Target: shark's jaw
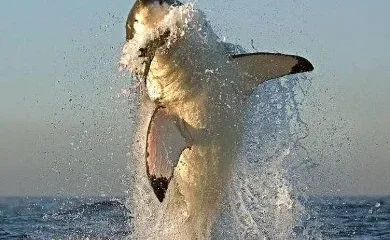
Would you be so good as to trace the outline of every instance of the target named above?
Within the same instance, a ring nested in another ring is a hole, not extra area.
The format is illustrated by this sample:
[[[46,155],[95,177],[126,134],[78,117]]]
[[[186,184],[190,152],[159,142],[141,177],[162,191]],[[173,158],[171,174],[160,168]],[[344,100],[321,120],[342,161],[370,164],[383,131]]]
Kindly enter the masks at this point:
[[[149,73],[151,63],[153,60],[157,50],[163,51],[167,49],[185,33],[187,19],[191,18],[192,5],[188,4],[184,5],[175,0],[137,0],[130,12],[126,24],[126,43],[122,51],[122,55],[120,61],[120,68],[128,71],[134,75],[139,80],[144,83]]]
[[[216,57],[212,52],[217,48],[218,43],[218,39],[208,24],[206,19],[202,12],[194,9],[192,4],[179,5],[171,6],[159,23],[152,28],[141,26],[136,21],[132,28],[127,27],[127,41],[123,49],[120,64],[121,68],[130,72],[139,81],[141,88],[145,90],[151,100],[158,105],[162,105],[183,100],[183,92],[192,93],[196,93],[199,88],[199,75],[201,75],[205,68],[216,69],[210,61],[210,57]],[[134,15],[141,20],[140,14],[130,14],[129,17]],[[224,54],[222,57],[227,58]]]

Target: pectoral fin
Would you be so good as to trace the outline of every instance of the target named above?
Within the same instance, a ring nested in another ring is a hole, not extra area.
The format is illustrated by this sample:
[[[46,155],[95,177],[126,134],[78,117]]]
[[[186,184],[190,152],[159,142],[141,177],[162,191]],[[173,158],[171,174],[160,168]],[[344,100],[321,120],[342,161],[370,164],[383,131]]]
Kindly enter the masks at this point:
[[[248,79],[243,84],[242,88],[246,95],[250,95],[254,88],[255,88],[262,83],[268,80],[278,78],[286,75],[299,73],[311,71],[314,69],[312,64],[306,59],[302,57],[293,55],[288,55],[277,53],[250,53],[248,54],[243,54],[233,55],[232,57],[240,69],[244,74],[248,75]]]
[[[177,166],[182,151],[187,148],[191,148],[192,141],[185,127],[184,121],[177,116],[169,114],[166,108],[159,107],[154,112],[150,121],[147,134],[146,155],[146,170],[151,185],[159,201],[162,202],[165,196],[170,181],[173,175],[174,168]]]

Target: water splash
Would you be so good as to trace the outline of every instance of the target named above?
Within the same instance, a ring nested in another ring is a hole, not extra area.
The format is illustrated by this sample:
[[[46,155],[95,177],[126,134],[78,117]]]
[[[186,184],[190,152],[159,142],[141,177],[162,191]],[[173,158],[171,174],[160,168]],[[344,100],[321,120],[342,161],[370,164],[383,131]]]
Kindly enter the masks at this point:
[[[303,220],[308,218],[310,214],[303,206],[306,195],[306,187],[302,184],[304,177],[304,172],[314,166],[301,142],[308,134],[307,127],[300,114],[300,109],[305,93],[305,85],[310,87],[310,81],[302,77],[291,77],[270,82],[255,91],[250,100],[250,106],[247,112],[243,149],[233,178],[227,199],[225,199],[222,214],[217,223],[213,232],[213,239],[280,239],[303,238],[308,239],[314,236],[320,238],[315,220],[309,223]],[[167,206],[163,204],[158,206],[154,205],[154,195],[150,193],[150,188],[145,174],[135,174],[144,171],[144,164],[142,156],[142,133],[147,126],[145,122],[136,139],[132,164],[134,189],[132,197],[128,199],[129,209],[137,209],[132,227],[139,230],[128,238],[137,239],[142,236],[143,239],[152,239],[158,234],[166,233],[181,226],[169,225],[165,210]],[[177,212],[171,218],[182,217],[185,223],[185,208]],[[144,109],[139,109],[143,118],[152,113]],[[134,94],[132,99],[136,101],[138,94]]]
[[[304,94],[304,85],[309,85],[310,81],[304,78],[291,77],[270,82],[255,91],[250,100],[250,105],[246,117],[247,121],[242,154],[237,166],[236,173],[232,181],[228,199],[225,202],[226,208],[222,216],[215,234],[217,239],[276,239],[309,238],[314,235],[312,230],[309,235],[305,230],[307,226],[302,226],[302,220],[308,214],[300,200],[305,196],[305,186],[298,182],[302,179],[300,170],[308,168],[311,162],[301,152],[303,147],[300,141],[306,137],[308,133],[307,127],[300,114],[301,101]],[[302,231],[295,231],[298,229],[305,229]]]

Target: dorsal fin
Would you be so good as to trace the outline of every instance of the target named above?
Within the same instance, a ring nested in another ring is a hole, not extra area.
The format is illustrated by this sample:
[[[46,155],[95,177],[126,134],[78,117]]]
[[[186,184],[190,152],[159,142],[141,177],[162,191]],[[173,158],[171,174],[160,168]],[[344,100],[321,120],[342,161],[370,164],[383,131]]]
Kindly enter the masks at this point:
[[[302,57],[293,55],[289,55],[277,53],[267,53],[259,52],[257,53],[253,53],[233,55],[232,57],[234,61],[238,66],[240,70],[243,74],[248,76],[248,78],[244,79],[243,88],[245,95],[249,96],[255,88],[264,82],[268,80],[273,79],[292,74],[301,73],[311,71],[314,69],[312,64],[306,59]]]

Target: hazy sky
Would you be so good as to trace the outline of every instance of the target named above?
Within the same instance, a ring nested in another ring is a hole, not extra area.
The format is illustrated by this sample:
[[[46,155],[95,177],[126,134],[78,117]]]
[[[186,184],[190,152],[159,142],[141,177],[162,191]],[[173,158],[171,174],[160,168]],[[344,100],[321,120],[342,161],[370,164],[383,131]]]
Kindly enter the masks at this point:
[[[86,195],[106,194],[116,195],[124,193],[132,179],[127,179],[126,161],[129,150],[132,117],[126,97],[121,95],[121,89],[129,86],[129,78],[118,73],[117,61],[124,38],[124,22],[134,0],[102,1],[5,0],[0,3],[0,195],[46,195],[65,194]],[[301,55],[311,60],[316,68],[312,76],[312,85],[306,100],[303,112],[311,130],[307,143],[313,157],[320,165],[314,173],[321,172],[311,186],[313,193],[367,194],[390,194],[390,77],[390,28],[389,1],[380,0],[373,2],[349,0],[342,1],[300,0],[292,1],[250,0],[214,1],[198,0],[195,6],[203,10],[220,36],[251,49],[251,39],[259,51],[281,52]]]

